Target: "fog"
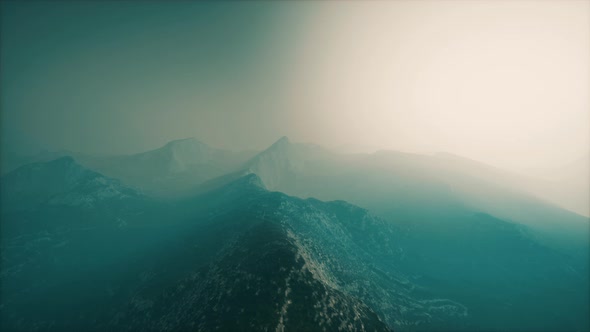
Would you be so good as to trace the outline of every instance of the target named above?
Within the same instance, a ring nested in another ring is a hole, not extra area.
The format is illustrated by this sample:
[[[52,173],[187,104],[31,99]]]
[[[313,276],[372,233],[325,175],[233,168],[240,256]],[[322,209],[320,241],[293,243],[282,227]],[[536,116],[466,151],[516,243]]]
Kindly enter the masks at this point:
[[[176,138],[195,137],[213,146],[235,149],[263,149],[284,134],[294,141],[311,142],[343,151],[368,152],[385,149],[427,153],[445,151],[513,170],[559,168],[586,155],[590,148],[590,64],[590,3],[586,1],[414,1],[242,3],[151,2],[6,2],[2,3],[1,92],[2,152],[60,149],[101,154],[131,153],[154,148]]]
[[[0,5],[0,331],[286,331],[590,331],[590,1],[559,0],[217,1],[4,1]]]

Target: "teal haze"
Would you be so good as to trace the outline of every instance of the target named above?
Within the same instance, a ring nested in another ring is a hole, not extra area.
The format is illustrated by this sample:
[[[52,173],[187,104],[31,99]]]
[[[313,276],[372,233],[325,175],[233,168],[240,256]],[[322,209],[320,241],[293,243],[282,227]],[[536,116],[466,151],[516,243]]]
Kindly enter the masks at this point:
[[[590,331],[590,287],[590,114],[589,109],[590,3],[581,1],[355,1],[259,1],[2,1],[0,43],[0,331],[337,331]]]
[[[281,121],[275,100],[285,68],[278,63],[290,49],[297,7],[264,3],[196,2],[58,2],[47,2],[2,2],[2,57],[2,123],[3,147],[8,150],[61,149],[99,153],[116,153],[146,150],[165,141],[197,134],[220,145],[251,148],[263,145],[269,139],[280,135],[281,129],[272,125]]]
[[[44,149],[111,154],[146,151],[174,139],[196,137],[220,148],[260,150],[284,134],[300,142],[312,142],[347,152],[373,152],[380,149],[423,153],[448,152],[520,172],[546,174],[588,156],[590,135],[590,66],[590,9],[587,1],[489,1],[463,2],[457,1],[323,2],[224,1],[220,2],[178,1],[163,2],[107,1],[3,1],[1,16],[1,87],[2,146],[4,153]]]

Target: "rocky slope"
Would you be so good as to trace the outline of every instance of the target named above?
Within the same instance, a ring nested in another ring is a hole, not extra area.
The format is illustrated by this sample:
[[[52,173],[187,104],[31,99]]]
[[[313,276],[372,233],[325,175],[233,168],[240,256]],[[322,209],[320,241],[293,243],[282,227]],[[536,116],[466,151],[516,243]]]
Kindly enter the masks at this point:
[[[395,273],[396,257],[400,250],[395,240],[396,230],[363,210],[343,202],[326,203],[315,200],[304,200],[265,190],[258,176],[250,174],[212,192],[173,203],[161,204],[156,208],[150,199],[137,195],[134,199],[145,202],[128,211],[141,213],[120,223],[106,217],[101,204],[83,205],[87,216],[96,216],[95,222],[68,220],[71,215],[81,216],[80,206],[52,200],[56,195],[52,189],[49,200],[32,202],[17,214],[3,214],[2,227],[28,220],[36,220],[41,224],[57,224],[61,227],[28,228],[2,235],[2,330],[183,330],[187,329],[322,330],[406,330],[413,325],[424,326],[451,321],[459,325],[467,312],[463,306],[451,300],[434,300],[399,273]],[[67,181],[57,181],[46,188],[79,188],[79,184],[106,178],[78,167],[69,160],[61,166],[45,173],[45,165],[37,165],[25,179],[35,178],[37,184],[66,168],[76,170]],[[98,186],[94,192],[68,190],[70,198],[79,194],[95,196],[105,188]],[[24,195],[27,187],[12,179],[4,192],[17,188]],[[60,214],[51,213],[58,202]]]

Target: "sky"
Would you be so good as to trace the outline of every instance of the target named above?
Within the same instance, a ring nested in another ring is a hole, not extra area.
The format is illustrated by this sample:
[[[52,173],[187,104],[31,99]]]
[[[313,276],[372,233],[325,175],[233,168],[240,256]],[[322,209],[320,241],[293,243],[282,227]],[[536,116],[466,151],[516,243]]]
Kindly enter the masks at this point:
[[[285,134],[293,141],[310,142],[348,152],[371,152],[382,149],[426,153],[445,151],[501,167],[517,170],[558,167],[588,154],[590,146],[590,1],[545,0],[509,1],[422,0],[418,1],[340,1],[234,2],[76,1],[2,2],[0,50],[0,114],[2,151],[29,151],[38,147],[104,154],[132,153],[155,148],[173,139],[195,137],[213,146],[234,149],[263,149]]]

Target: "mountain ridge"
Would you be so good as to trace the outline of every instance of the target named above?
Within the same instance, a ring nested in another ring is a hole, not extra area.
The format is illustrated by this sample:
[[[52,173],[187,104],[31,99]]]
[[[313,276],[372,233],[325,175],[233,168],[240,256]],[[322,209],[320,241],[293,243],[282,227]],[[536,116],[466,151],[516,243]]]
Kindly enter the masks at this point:
[[[86,317],[103,318],[96,329],[141,329],[242,328],[257,326],[285,329],[329,329],[344,328],[406,331],[436,330],[472,331],[475,327],[494,329],[517,326],[537,330],[552,330],[558,325],[572,330],[587,323],[577,314],[586,308],[577,301],[584,298],[569,293],[583,288],[582,279],[588,273],[575,257],[570,257],[540,243],[529,228],[462,206],[442,209],[435,205],[405,207],[415,209],[382,218],[370,209],[340,200],[327,202],[316,198],[290,196],[271,187],[266,189],[265,176],[242,168],[206,191],[166,203],[140,196],[134,201],[118,200],[84,206],[30,202],[23,196],[25,203],[36,207],[11,213],[2,208],[2,253],[6,271],[0,275],[6,300],[0,323],[12,329],[18,321],[22,329],[37,326],[56,326],[66,329],[88,330]],[[47,169],[67,174],[63,169],[78,169],[74,174],[92,174],[79,179],[104,177],[79,165],[72,158],[61,158],[56,161],[22,168],[40,171],[38,177],[22,176],[14,179],[39,185],[50,179],[60,179]],[[64,293],[79,295],[46,299],[54,304],[51,312],[63,316],[47,315],[46,307],[35,309],[27,304],[49,294]],[[547,300],[555,303],[560,320],[551,322],[536,319],[545,312]],[[382,175],[362,169],[360,184],[375,188]],[[310,150],[282,140],[278,155],[293,148],[298,159]],[[519,312],[519,320],[511,320],[512,309],[502,307],[506,301],[528,306]],[[293,184],[331,186],[315,178],[308,183],[299,173]],[[339,182],[355,174],[327,168]],[[314,159],[313,151],[304,167],[317,167],[329,159]],[[395,170],[405,170],[405,159],[391,158]],[[78,195],[78,185],[65,186],[66,195]],[[404,176],[404,182],[384,182],[386,188],[415,180]],[[94,313],[89,305],[104,304],[105,310]],[[9,193],[3,178],[1,189],[15,200],[20,196]],[[283,164],[272,158],[259,158],[274,166]],[[98,187],[89,186],[81,193],[92,195]],[[385,202],[395,203],[405,197],[385,197]],[[540,298],[532,303],[529,293]],[[35,194],[37,187],[24,187]],[[499,317],[489,317],[490,309]],[[65,180],[78,178],[62,176]]]

